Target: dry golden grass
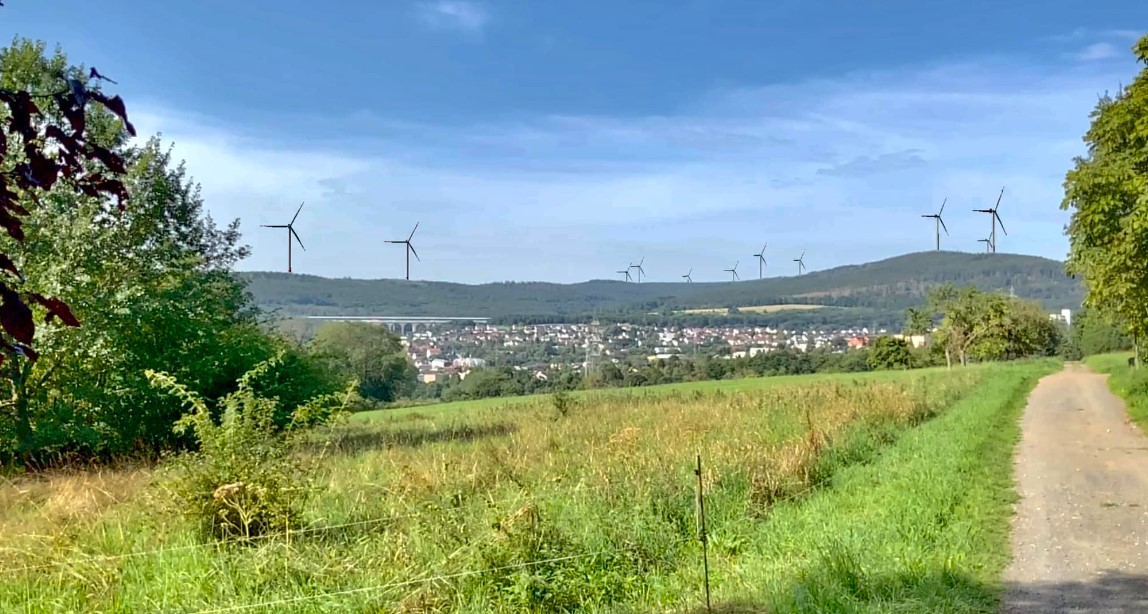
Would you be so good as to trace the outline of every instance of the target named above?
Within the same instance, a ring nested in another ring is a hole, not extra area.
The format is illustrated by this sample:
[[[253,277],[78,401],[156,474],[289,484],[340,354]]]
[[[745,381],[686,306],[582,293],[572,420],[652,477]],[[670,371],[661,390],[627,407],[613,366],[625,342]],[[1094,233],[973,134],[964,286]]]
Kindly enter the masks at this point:
[[[728,523],[754,522],[780,500],[798,495],[831,474],[842,450],[854,450],[943,409],[986,372],[971,370],[950,374],[939,372],[851,376],[751,387],[653,390],[630,395],[586,394],[563,417],[546,396],[478,407],[474,411],[406,413],[333,428],[315,475],[321,489],[307,504],[304,516],[315,527],[367,522],[336,531],[273,539],[242,549],[194,549],[193,526],[167,514],[146,470],[65,473],[12,482],[0,488],[0,610],[20,603],[19,595],[41,595],[31,611],[145,611],[160,603],[170,610],[189,611],[394,582],[478,569],[489,573],[376,595],[364,594],[314,603],[297,611],[454,611],[459,609],[521,611],[539,597],[512,591],[539,570],[496,571],[519,563],[557,557],[564,562],[549,566],[545,607],[561,609],[572,603],[616,604],[638,595],[647,604],[676,604],[696,586],[692,557],[694,458],[702,454],[706,495],[713,504],[715,533]],[[181,549],[106,562],[133,553],[174,547]]]

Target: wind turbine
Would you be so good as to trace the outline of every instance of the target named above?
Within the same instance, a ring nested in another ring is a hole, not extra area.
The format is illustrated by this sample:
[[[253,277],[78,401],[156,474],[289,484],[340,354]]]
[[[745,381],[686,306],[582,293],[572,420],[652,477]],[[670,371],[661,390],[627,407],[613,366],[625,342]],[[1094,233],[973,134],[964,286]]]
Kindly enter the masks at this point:
[[[682,276],[686,281],[686,283],[692,283],[692,269],[691,267],[688,273]]]
[[[297,218],[302,208],[304,203],[301,203],[296,213],[288,224],[284,225],[261,225],[261,227],[272,228],[286,228],[288,232],[287,234],[288,242],[288,273],[292,273],[292,236],[299,244],[301,249],[306,251],[298,235],[294,229],[293,225]]]
[[[740,279],[737,273],[737,267],[740,262],[741,261],[737,261],[734,266],[730,269],[726,269],[723,271],[731,273],[731,281],[737,281]]]
[[[406,280],[410,281],[410,256],[413,252],[417,260],[421,261],[411,242],[414,234],[421,222],[416,222],[416,224],[412,231],[406,240],[386,240],[385,243],[400,244],[404,244],[406,247]]]
[[[988,213],[991,215],[992,227],[990,238],[991,253],[995,253],[997,244],[995,232],[997,223],[1000,223],[1001,229],[1007,236],[1007,232],[999,216],[998,211],[1001,199],[1003,196],[1004,189],[1003,186],[996,203],[991,209],[973,209],[974,212]]]
[[[800,275],[806,267],[805,266],[803,260],[805,253],[806,253],[804,249],[802,253],[798,259],[793,260],[798,263],[798,275]]]
[[[764,256],[764,252],[767,246],[768,245],[764,244],[763,245],[762,251],[754,255],[759,261],[759,280],[763,278],[763,270],[766,263]]]
[[[638,283],[641,283],[642,278],[644,275],[644,270],[642,266],[644,262],[644,256],[637,265],[632,264],[628,267],[631,269],[637,269],[638,273]]]
[[[936,214],[927,215],[923,215],[920,217],[935,219],[936,233],[936,250],[940,252],[940,233],[942,228],[944,228],[946,236],[949,234],[943,220],[942,216],[944,207],[947,202],[947,197],[946,197],[940,209]]]
[[[632,281],[631,275],[630,274],[629,269],[624,269],[626,270],[622,270],[615,272],[622,275],[624,275],[624,281],[628,282]]]
[[[992,243],[990,239],[978,239],[978,242],[982,242],[986,244],[986,253],[989,253],[993,251],[992,248]]]

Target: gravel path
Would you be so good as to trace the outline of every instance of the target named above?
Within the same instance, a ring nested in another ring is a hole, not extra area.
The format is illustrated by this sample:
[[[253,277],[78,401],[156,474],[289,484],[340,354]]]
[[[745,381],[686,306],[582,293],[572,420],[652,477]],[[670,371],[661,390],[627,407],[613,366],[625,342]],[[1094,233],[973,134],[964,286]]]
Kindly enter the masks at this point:
[[[1020,498],[1013,521],[1012,540],[1014,559],[1003,577],[1006,585],[1004,612],[1014,614],[1097,612],[1148,612],[1148,437],[1128,421],[1122,401],[1109,392],[1105,376],[1095,374],[1080,364],[1070,364],[1062,372],[1043,378],[1032,392],[1022,420],[1022,437],[1014,464]]]

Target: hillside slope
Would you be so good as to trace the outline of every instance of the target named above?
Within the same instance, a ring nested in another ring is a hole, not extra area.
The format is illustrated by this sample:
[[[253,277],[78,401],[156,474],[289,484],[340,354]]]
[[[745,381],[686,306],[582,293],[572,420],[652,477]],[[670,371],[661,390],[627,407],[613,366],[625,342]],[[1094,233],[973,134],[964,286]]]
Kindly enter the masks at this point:
[[[511,282],[475,285],[421,281],[336,279],[268,272],[241,273],[260,306],[288,315],[405,315],[473,317],[539,316],[575,316],[606,312],[648,312],[657,310],[758,305],[781,303],[809,303],[885,312],[899,311],[920,301],[927,289],[940,283],[971,284],[986,290],[1012,290],[1020,297],[1038,299],[1048,310],[1079,306],[1082,294],[1080,283],[1066,276],[1061,262],[1033,256],[1010,254],[976,254],[952,252],[920,252],[860,265],[852,265],[795,276],[738,282],[696,283],[631,283],[598,279],[573,285],[538,282]]]

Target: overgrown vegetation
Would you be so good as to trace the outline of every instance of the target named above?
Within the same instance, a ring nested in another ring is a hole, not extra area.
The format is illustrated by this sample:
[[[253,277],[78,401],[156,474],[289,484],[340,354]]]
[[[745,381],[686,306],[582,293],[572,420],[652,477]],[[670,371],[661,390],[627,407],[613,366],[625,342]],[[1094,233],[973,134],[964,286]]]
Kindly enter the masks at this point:
[[[5,494],[6,531],[0,541],[0,609],[18,606],[27,612],[145,609],[153,605],[188,611],[297,598],[292,611],[661,611],[699,604],[701,579],[698,545],[694,533],[693,454],[703,454],[713,590],[717,603],[740,602],[800,609],[815,594],[863,609],[895,606],[913,611],[982,611],[995,595],[990,580],[1007,547],[1007,462],[1018,402],[1035,376],[1052,364],[707,383],[650,390],[581,393],[563,400],[518,400],[451,412],[387,411],[359,414],[333,431],[334,443],[325,454],[303,451],[318,489],[304,501],[291,534],[269,534],[245,548],[197,548],[200,524],[157,513],[163,500],[139,495],[162,490],[160,483],[124,492],[107,473],[100,489],[121,494],[96,509],[50,495],[56,485],[23,484]],[[182,547],[103,563],[101,556]],[[838,544],[843,558],[835,568],[825,561]],[[886,573],[899,573],[895,590],[880,582]]]
[[[259,381],[281,365],[282,355],[260,363],[238,380],[236,390],[224,396],[213,406],[168,374],[148,370],[147,376],[153,385],[175,397],[189,409],[173,427],[177,434],[190,433],[197,449],[176,457],[166,466],[167,483],[177,505],[176,509],[197,524],[204,536],[227,540],[248,539],[286,530],[296,525],[303,505],[314,490],[306,459],[294,453],[297,438],[308,429],[327,423],[347,407],[350,396],[327,395],[311,399],[287,411],[276,397],[262,397],[257,392]]]

